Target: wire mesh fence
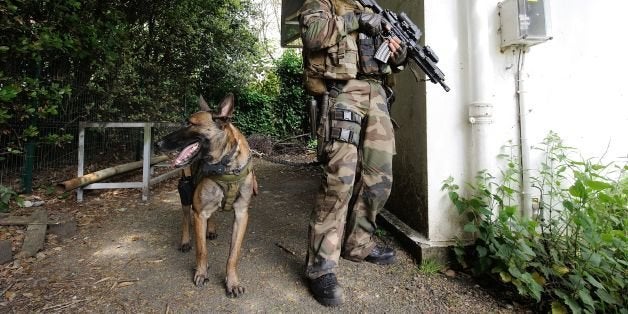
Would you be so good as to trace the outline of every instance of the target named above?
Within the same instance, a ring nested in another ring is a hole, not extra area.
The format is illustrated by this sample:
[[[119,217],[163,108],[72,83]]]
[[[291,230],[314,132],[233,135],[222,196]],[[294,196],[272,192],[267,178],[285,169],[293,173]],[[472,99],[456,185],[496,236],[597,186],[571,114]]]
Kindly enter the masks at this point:
[[[87,74],[68,65],[41,63],[34,71],[32,65],[18,64],[10,64],[0,65],[0,72],[5,78],[10,77],[15,81],[26,80],[36,71],[41,85],[70,86],[71,92],[64,96],[57,109],[57,114],[50,118],[39,118],[35,121],[23,121],[13,118],[3,125],[0,131],[0,151],[4,152],[0,157],[0,184],[17,191],[22,191],[26,181],[35,181],[35,187],[55,183],[46,181],[63,179],[76,174],[78,159],[78,144],[79,122],[131,122],[132,111],[122,104],[114,105],[119,110],[103,119],[104,106],[110,108],[112,100],[103,89],[115,83],[107,81],[99,82],[97,89],[92,86],[93,78]],[[142,159],[143,129],[113,128],[88,128],[85,133],[85,173],[126,162]],[[39,135],[33,141],[24,141],[23,133],[26,128],[35,125]],[[55,142],[43,140],[49,134],[62,134],[69,135],[68,140]],[[179,108],[172,108],[178,111],[185,112],[190,101],[184,95],[175,99],[181,99]],[[155,139],[171,130],[172,128],[155,127],[153,131]],[[26,98],[16,99],[12,105],[18,106],[20,101],[32,101]],[[7,82],[0,79],[0,89]],[[7,147],[14,148],[15,153],[8,152]],[[40,180],[47,176],[47,180]]]
[[[47,188],[61,180],[69,179],[76,175],[78,160],[78,122],[65,131],[74,135],[74,140],[68,144],[57,145],[40,142],[33,144],[34,148],[32,152],[32,174],[28,174],[25,165],[29,157],[27,153],[23,154],[10,155],[0,162],[0,184],[17,191],[23,187],[23,182],[29,175],[33,177],[35,188]],[[89,173],[128,162],[142,160],[144,133],[143,128],[86,128],[85,133],[84,160],[85,168],[84,172]],[[156,125],[152,130],[153,139],[157,139],[175,129],[176,127]]]

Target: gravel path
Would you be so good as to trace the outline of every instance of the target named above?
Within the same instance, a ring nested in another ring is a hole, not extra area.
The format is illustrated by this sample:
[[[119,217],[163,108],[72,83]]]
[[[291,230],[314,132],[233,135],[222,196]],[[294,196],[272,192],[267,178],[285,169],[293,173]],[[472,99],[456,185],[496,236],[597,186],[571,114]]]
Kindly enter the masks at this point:
[[[335,308],[323,308],[310,295],[301,273],[306,250],[307,223],[318,184],[317,168],[300,169],[271,163],[257,159],[256,166],[261,193],[253,202],[239,269],[240,280],[246,288],[246,295],[237,299],[226,298],[223,284],[232,220],[232,213],[218,213],[218,239],[209,242],[209,281],[203,289],[193,286],[194,254],[177,252],[180,229],[180,208],[175,180],[157,186],[149,203],[137,202],[140,192],[98,194],[93,191],[80,206],[71,201],[62,204],[66,210],[70,207],[79,222],[79,232],[70,240],[49,239],[44,250],[35,258],[16,261],[0,266],[0,293],[0,313],[53,312],[203,313],[505,313],[515,312],[511,306],[494,299],[466,277],[459,275],[451,277],[441,274],[424,274],[394,240],[386,237],[381,240],[397,247],[399,259],[394,265],[384,266],[340,260],[339,280],[346,290],[347,303]]]

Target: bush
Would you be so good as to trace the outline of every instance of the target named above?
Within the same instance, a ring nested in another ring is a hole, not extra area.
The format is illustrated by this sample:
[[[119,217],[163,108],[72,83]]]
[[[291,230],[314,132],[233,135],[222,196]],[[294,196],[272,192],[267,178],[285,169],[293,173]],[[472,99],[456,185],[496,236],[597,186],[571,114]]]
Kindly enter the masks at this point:
[[[611,312],[626,313],[626,278],[628,266],[627,216],[628,202],[628,167],[611,164],[600,164],[591,160],[577,161],[569,157],[574,150],[562,144],[562,140],[554,133],[549,133],[539,149],[546,155],[537,176],[532,178],[533,185],[541,191],[540,208],[531,219],[518,216],[518,206],[515,199],[519,194],[516,188],[520,172],[511,153],[499,184],[496,178],[485,172],[479,174],[475,183],[469,185],[470,197],[463,197],[451,178],[445,181],[443,189],[449,191],[449,197],[460,213],[469,219],[463,230],[476,236],[473,250],[469,251],[460,246],[455,249],[460,262],[472,269],[474,274],[498,276],[501,281],[514,285],[520,294],[534,299],[546,310],[560,313],[569,310],[575,313]]]
[[[275,63],[273,67],[259,83],[245,87],[239,91],[236,99],[237,103],[234,121],[245,134],[251,134],[255,133],[267,135],[274,137],[286,137],[304,134],[307,127],[308,117],[305,109],[306,95],[303,86],[302,58],[295,50],[286,50],[281,57]]]
[[[0,212],[8,212],[10,208],[9,204],[10,206],[11,201],[14,201],[20,205],[23,204],[23,199],[14,191],[8,187],[4,186],[5,185],[0,185]]]

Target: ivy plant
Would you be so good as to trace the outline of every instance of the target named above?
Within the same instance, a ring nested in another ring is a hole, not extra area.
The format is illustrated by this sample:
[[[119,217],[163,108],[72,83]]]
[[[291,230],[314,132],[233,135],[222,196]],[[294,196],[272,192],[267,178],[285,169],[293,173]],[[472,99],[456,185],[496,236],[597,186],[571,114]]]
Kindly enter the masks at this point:
[[[597,313],[627,313],[626,280],[628,272],[628,185],[627,166],[614,163],[603,163],[598,160],[573,158],[576,152],[574,148],[566,146],[556,133],[551,132],[537,148],[543,153],[544,159],[532,181],[533,185],[540,193],[539,205],[532,217],[522,217],[517,200],[519,196],[518,179],[521,173],[515,153],[506,156],[507,165],[498,178],[484,171],[479,173],[475,182],[467,184],[468,192],[463,194],[451,178],[445,181],[443,187],[460,214],[468,219],[463,231],[475,239],[470,249],[463,241],[455,248],[459,261],[477,275],[488,275],[514,286],[521,295],[533,299],[545,310],[550,310],[555,313]]]

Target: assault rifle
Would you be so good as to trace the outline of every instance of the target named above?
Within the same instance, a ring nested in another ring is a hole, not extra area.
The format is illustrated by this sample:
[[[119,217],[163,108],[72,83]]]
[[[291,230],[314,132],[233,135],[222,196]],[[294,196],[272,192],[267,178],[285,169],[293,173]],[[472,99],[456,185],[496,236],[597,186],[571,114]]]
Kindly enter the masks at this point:
[[[422,47],[419,42],[422,35],[421,31],[410,19],[405,12],[397,13],[380,7],[375,0],[357,0],[365,7],[370,8],[373,12],[382,16],[386,23],[390,25],[390,30],[384,30],[384,36],[388,39],[395,37],[399,38],[408,50],[408,56],[427,76],[431,82],[440,84],[447,93],[451,89],[444,83],[445,75],[436,64],[439,59],[433,50],[428,46]],[[386,63],[390,55],[387,45],[383,44],[378,50],[375,56],[379,61]]]

